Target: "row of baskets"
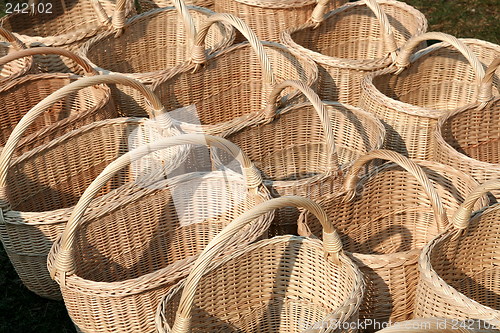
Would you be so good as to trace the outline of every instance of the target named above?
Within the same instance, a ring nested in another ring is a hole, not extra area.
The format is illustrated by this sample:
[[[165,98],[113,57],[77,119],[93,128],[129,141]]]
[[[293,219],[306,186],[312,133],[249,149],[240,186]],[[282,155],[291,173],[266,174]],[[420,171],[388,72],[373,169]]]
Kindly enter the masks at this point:
[[[349,3],[324,14],[332,3],[294,4],[292,14],[307,6],[309,10],[300,27],[265,28],[264,17],[251,13],[244,21],[230,14],[215,14],[201,7],[189,7],[176,0],[173,7],[159,8],[134,16],[126,1],[118,1],[113,19],[102,13],[103,22],[119,25],[90,33],[65,49],[38,46],[25,36],[0,29],[0,34],[10,42],[0,61],[1,136],[0,173],[0,239],[24,284],[42,297],[60,299],[61,292],[73,322],[84,332],[221,331],[357,331],[357,320],[400,321],[416,317],[472,318],[498,326],[497,237],[498,206],[486,208],[498,193],[500,127],[497,84],[500,46],[477,40],[462,40],[440,33],[424,33],[428,26],[422,14],[402,2],[369,0]],[[280,36],[282,44],[261,40],[266,29]],[[282,8],[273,8],[272,22],[290,21],[279,14]],[[3,19],[3,26],[15,30],[15,15]],[[445,41],[424,49],[424,43],[431,38]],[[87,1],[79,0],[66,7],[75,9]],[[141,2],[143,9],[163,5]],[[70,10],[59,15],[68,22]],[[102,7],[101,1],[90,1],[95,8]],[[255,32],[246,24],[256,20]],[[242,37],[249,42],[231,45]]]

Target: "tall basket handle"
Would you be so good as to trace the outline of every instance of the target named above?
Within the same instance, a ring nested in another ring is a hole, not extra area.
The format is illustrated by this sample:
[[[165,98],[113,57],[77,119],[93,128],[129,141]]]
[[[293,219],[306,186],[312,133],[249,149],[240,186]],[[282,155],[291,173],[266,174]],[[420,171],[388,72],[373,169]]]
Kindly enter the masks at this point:
[[[496,71],[500,65],[500,57],[496,57],[488,67],[486,71],[483,79],[480,85],[478,97],[477,102],[484,106],[490,101],[494,98],[493,93],[493,77]]]
[[[478,200],[482,198],[486,194],[491,191],[500,189],[500,179],[492,179],[482,184],[475,189],[466,197],[464,201],[459,207],[454,214],[452,218],[452,222],[453,226],[457,229],[462,230],[467,228],[473,212],[474,211],[474,207]]]
[[[423,34],[412,37],[402,46],[394,64],[398,68],[395,74],[398,75],[407,67],[411,65],[411,56],[415,49],[423,42],[430,40],[440,40],[449,44],[456,48],[467,60],[473,68],[477,82],[481,82],[484,78],[485,72],[481,63],[476,56],[462,41],[451,35],[439,32],[428,32]]]
[[[13,154],[23,134],[38,116],[42,114],[49,107],[61,99],[74,93],[84,88],[102,84],[119,84],[131,87],[141,92],[145,98],[151,105],[151,112],[147,112],[151,118],[157,117],[165,123],[160,124],[168,128],[172,126],[173,121],[165,110],[158,97],[148,88],[137,81],[122,75],[98,75],[96,76],[84,77],[60,89],[48,96],[37,104],[27,113],[23,117],[15,127],[0,154],[0,209],[8,209],[9,205],[8,199],[6,191],[7,185],[7,176]]]
[[[441,200],[436,190],[430,181],[423,169],[414,162],[400,154],[396,152],[388,150],[374,150],[357,159],[347,174],[345,179],[344,188],[346,195],[345,200],[349,201],[354,198],[356,191],[356,187],[359,180],[359,173],[365,164],[375,159],[381,159],[390,161],[400,166],[413,175],[422,186],[426,194],[430,201],[436,220],[438,226],[441,230],[445,230],[449,224],[448,218]]]
[[[14,49],[19,50],[27,49],[26,48],[25,44],[21,41],[11,32],[0,26],[0,36],[1,36],[8,42],[12,45]]]
[[[86,210],[94,198],[105,184],[118,172],[125,167],[147,155],[157,151],[180,145],[192,144],[197,145],[207,145],[225,150],[235,158],[241,164],[244,175],[246,179],[248,188],[253,194],[257,194],[260,187],[262,187],[262,179],[260,174],[248,157],[243,153],[239,147],[227,140],[219,137],[201,134],[184,134],[157,141],[149,144],[143,145],[121,156],[107,166],[95,180],[87,188],[74,208],[67,225],[61,237],[61,243],[59,253],[56,259],[55,263],[50,272],[53,277],[58,273],[62,274],[62,279],[74,273],[75,267],[72,252],[74,240],[74,234],[81,223]]]
[[[297,196],[286,196],[269,200],[258,205],[247,211],[234,220],[221,231],[218,235],[214,237],[203,251],[195,262],[191,271],[185,282],[180,301],[176,314],[174,325],[172,326],[171,333],[189,333],[190,329],[192,313],[192,309],[196,292],[201,279],[213,261],[213,259],[223,251],[227,243],[244,227],[262,215],[271,211],[282,208],[291,206],[300,208],[304,208],[314,214],[321,223],[324,229],[323,234],[325,235],[323,242],[325,253],[330,256],[336,264],[341,264],[340,259],[340,255],[342,251],[342,244],[339,236],[333,227],[324,210],[316,203],[310,199]]]
[[[397,42],[394,35],[393,29],[389,22],[388,18],[386,14],[382,9],[376,0],[361,0],[375,15],[381,26],[381,31],[383,35],[384,49],[389,53],[394,55],[398,48]],[[318,3],[314,9],[310,20],[318,26],[324,19],[330,0],[319,0]]]
[[[257,55],[260,63],[263,69],[265,81],[272,85],[276,84],[271,63],[266,53],[262,44],[255,33],[251,29],[243,20],[230,14],[222,13],[218,13],[209,17],[200,28],[196,37],[195,44],[192,51],[192,62],[197,65],[197,69],[208,60],[205,51],[205,39],[208,33],[209,29],[214,23],[219,22],[226,23],[236,28],[247,39]]]
[[[7,55],[1,58],[0,59],[0,66],[2,66],[9,62],[25,57],[30,56],[42,54],[53,54],[62,56],[66,57],[70,59],[84,70],[85,74],[89,76],[98,75],[98,72],[89,65],[86,61],[76,54],[65,49],[53,47],[36,47],[34,48],[24,49]]]
[[[333,129],[328,113],[324,104],[316,93],[302,81],[290,80],[286,80],[276,85],[273,90],[269,95],[265,112],[265,119],[273,119],[278,116],[277,112],[278,108],[278,102],[280,97],[280,93],[286,88],[291,87],[295,88],[302,92],[313,106],[317,113],[321,121],[325,135],[325,141],[327,149],[327,157],[328,155],[327,168],[330,171],[336,171],[340,169],[336,148]]]

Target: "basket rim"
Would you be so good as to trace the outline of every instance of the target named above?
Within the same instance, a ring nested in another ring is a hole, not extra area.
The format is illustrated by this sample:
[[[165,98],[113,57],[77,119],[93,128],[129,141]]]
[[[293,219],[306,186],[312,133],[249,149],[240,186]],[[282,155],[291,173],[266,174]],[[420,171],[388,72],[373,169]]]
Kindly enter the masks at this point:
[[[264,8],[275,9],[280,10],[278,9],[298,8],[306,6],[317,3],[317,0],[282,0],[278,1],[274,0],[234,0],[235,2],[250,6]]]

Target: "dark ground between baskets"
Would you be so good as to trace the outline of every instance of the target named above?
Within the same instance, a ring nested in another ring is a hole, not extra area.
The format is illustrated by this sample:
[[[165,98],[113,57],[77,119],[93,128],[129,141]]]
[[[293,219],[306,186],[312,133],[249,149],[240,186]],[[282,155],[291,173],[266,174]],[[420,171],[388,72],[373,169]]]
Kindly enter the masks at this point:
[[[43,333],[76,332],[62,302],[46,300],[37,296],[25,288],[18,277],[2,247],[0,247],[0,333],[34,332]],[[500,7],[497,0],[405,0],[408,4],[412,5],[424,13],[429,21],[429,31],[442,31],[460,37],[476,38],[500,44]],[[6,2],[24,2],[19,0],[0,0],[0,17],[5,15]]]

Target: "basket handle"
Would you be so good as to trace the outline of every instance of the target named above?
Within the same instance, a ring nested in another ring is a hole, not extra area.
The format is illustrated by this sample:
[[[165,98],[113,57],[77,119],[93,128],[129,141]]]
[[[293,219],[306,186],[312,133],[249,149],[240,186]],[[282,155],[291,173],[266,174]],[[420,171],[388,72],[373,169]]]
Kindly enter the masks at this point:
[[[488,67],[486,71],[483,79],[480,85],[478,97],[477,102],[485,105],[487,103],[493,99],[493,77],[496,71],[500,65],[500,57],[496,57]]]
[[[62,274],[63,278],[67,275],[73,274],[75,270],[73,258],[71,254],[74,240],[74,234],[81,223],[86,210],[94,198],[105,184],[118,172],[125,167],[147,155],[157,151],[180,145],[192,144],[197,145],[206,145],[223,149],[233,156],[240,163],[247,182],[248,189],[256,194],[262,183],[262,179],[260,174],[248,157],[244,154],[238,146],[223,138],[209,135],[199,134],[184,134],[156,141],[156,142],[144,145],[137,148],[124,154],[108,165],[94,181],[89,186],[85,191],[74,208],[67,225],[61,237],[61,243],[59,253],[50,274],[54,277],[56,273]]]
[[[197,69],[208,60],[205,51],[205,39],[208,33],[209,29],[214,23],[221,22],[229,24],[236,28],[247,39],[257,55],[260,63],[263,69],[265,81],[272,85],[276,84],[271,63],[266,53],[262,44],[255,33],[251,29],[242,19],[227,13],[219,13],[208,17],[199,30],[196,36],[195,44],[192,51],[192,61],[196,66]]]
[[[303,93],[313,106],[317,113],[321,121],[325,135],[325,141],[327,148],[327,157],[328,155],[327,168],[330,171],[336,171],[340,168],[336,151],[333,128],[328,113],[324,104],[316,93],[302,81],[290,80],[286,80],[276,85],[273,90],[269,95],[265,112],[265,118],[271,120],[278,116],[277,112],[278,110],[278,102],[280,97],[280,93],[287,87],[292,87],[297,89]]]
[[[324,235],[323,244],[326,255],[331,255],[336,264],[340,264],[339,256],[342,251],[342,244],[339,236],[333,227],[324,210],[316,203],[310,199],[297,196],[284,196],[286,197],[275,198],[260,204],[247,211],[234,220],[217,235],[210,242],[196,260],[190,273],[185,282],[180,301],[179,306],[177,310],[174,324],[171,330],[172,333],[186,333],[190,332],[190,328],[193,304],[198,285],[203,276],[212,263],[214,258],[221,252],[234,235],[251,222],[268,212],[285,207],[291,206],[304,208],[314,214],[320,221],[324,229]]]
[[[478,83],[483,80],[485,73],[481,63],[473,52],[461,41],[457,38],[451,35],[439,32],[428,32],[423,34],[412,37],[402,47],[394,63],[397,68],[396,75],[400,74],[406,67],[410,66],[412,53],[423,42],[430,40],[439,40],[448,43],[457,49],[467,60],[473,68]]]
[[[448,218],[441,200],[436,190],[421,167],[411,160],[396,152],[388,150],[374,150],[357,159],[347,174],[345,179],[344,188],[346,195],[345,200],[349,201],[354,198],[356,191],[356,186],[359,180],[359,173],[365,164],[375,159],[381,159],[390,161],[402,167],[417,179],[422,186],[427,196],[430,200],[438,227],[442,230],[446,229],[448,225]]]
[[[459,207],[454,214],[452,218],[452,223],[455,228],[461,230],[466,229],[469,223],[471,217],[474,210],[474,207],[478,200],[482,198],[486,194],[491,191],[500,189],[500,179],[492,179],[482,184],[476,188],[468,195],[464,201]]]
[[[361,0],[375,15],[380,24],[384,45],[384,49],[389,53],[394,55],[398,48],[397,42],[394,35],[393,29],[389,22],[388,18],[386,14],[382,9],[376,0]],[[328,7],[330,0],[319,0],[318,3],[314,9],[311,17],[311,21],[317,26],[324,20],[326,11]]]
[[[13,33],[0,26],[0,36],[1,36],[8,42],[12,45],[14,49],[19,50],[27,49],[23,42],[18,39]]]
[[[98,75],[96,76],[84,77],[60,89],[48,96],[33,107],[31,110],[26,113],[13,130],[0,154],[0,209],[8,209],[9,205],[6,191],[7,183],[7,176],[13,154],[23,134],[38,116],[42,114],[46,109],[61,99],[72,94],[81,89],[101,84],[122,84],[136,89],[142,93],[152,106],[149,114],[152,118],[158,115],[161,115],[162,126],[172,127],[173,121],[165,110],[158,97],[148,88],[137,81],[122,75]]]
[[[30,56],[42,54],[53,54],[62,56],[66,57],[70,59],[84,70],[85,74],[89,76],[98,75],[98,72],[87,63],[86,61],[76,54],[65,49],[53,47],[36,47],[34,48],[24,49],[7,55],[1,58],[0,59],[0,66],[2,66],[9,62],[25,57]]]

